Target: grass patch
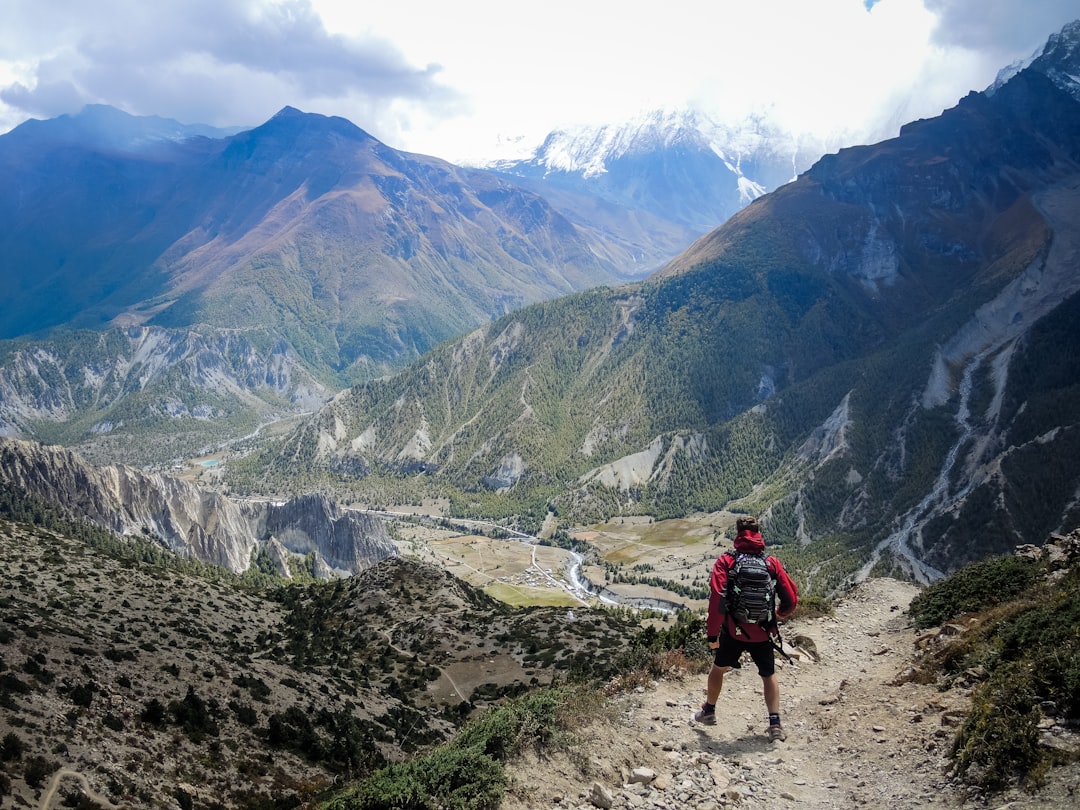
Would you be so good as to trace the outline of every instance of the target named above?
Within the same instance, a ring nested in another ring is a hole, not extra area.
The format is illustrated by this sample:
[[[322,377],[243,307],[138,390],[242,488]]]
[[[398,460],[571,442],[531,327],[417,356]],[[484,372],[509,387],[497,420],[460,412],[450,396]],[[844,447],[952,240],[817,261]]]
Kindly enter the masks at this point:
[[[498,582],[487,585],[483,590],[490,596],[514,607],[541,606],[566,607],[574,607],[582,605],[580,601],[564,591],[518,586],[505,583]]]

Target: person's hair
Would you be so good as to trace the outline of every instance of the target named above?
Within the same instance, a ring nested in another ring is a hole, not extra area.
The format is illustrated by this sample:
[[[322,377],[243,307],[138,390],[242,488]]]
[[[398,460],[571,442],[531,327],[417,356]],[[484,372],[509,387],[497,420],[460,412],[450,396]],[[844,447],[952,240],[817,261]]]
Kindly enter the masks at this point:
[[[760,527],[757,519],[753,516],[737,517],[736,526],[736,530],[740,533],[744,531],[760,533]]]

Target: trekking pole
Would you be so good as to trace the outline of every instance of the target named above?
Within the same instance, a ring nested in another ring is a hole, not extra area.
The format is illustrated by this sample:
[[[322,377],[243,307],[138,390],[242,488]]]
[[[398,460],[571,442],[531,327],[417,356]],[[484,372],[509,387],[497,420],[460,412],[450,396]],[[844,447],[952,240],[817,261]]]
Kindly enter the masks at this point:
[[[770,642],[774,649],[782,655],[790,665],[794,665],[793,659],[784,651],[782,637],[779,628],[779,624],[778,623],[773,626],[773,633],[770,633],[769,638]],[[772,638],[775,633],[775,640]]]

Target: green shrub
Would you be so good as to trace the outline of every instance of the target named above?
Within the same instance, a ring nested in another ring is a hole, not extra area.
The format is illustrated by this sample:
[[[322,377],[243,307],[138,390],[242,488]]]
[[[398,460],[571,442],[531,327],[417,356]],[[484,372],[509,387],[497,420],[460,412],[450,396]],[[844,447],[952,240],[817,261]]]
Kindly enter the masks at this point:
[[[380,769],[357,787],[336,797],[324,806],[326,810],[493,810],[501,801],[506,785],[502,762],[521,752],[527,744],[547,739],[567,721],[559,715],[573,702],[576,691],[567,687],[552,687],[540,690],[492,709],[466,726],[454,741],[408,762],[390,765]]]
[[[799,619],[808,619],[826,617],[834,615],[834,608],[832,603],[826,598],[819,596],[810,596],[800,599],[793,617]]]
[[[467,726],[458,737],[455,745],[466,748],[475,748],[490,756],[502,761],[520,752],[527,741],[545,739],[555,726],[558,709],[565,703],[567,696],[566,690],[556,688],[537,691],[493,709],[475,722]]]
[[[51,774],[57,767],[55,764],[48,761],[42,756],[36,755],[25,760],[23,776],[24,780],[29,787],[37,789],[41,788],[45,778]]]
[[[980,603],[985,607],[972,628],[932,655],[924,676],[946,672],[945,683],[979,666],[990,676],[973,694],[972,710],[958,734],[952,753],[960,776],[987,791],[997,791],[1017,781],[1037,784],[1056,759],[1053,752],[1039,745],[1042,711],[1070,723],[1080,718],[1080,566],[1057,574],[1056,579],[1034,580],[1041,567],[1029,561],[1001,559],[973,566],[940,583],[946,586],[961,575],[955,598],[947,598],[948,589],[941,589],[919,607],[922,624],[936,624]],[[1006,599],[1008,592],[1021,598]]]
[[[145,706],[140,715],[140,719],[149,724],[156,726],[162,726],[165,724],[167,712],[165,707],[158,698],[152,698]]]
[[[958,765],[958,773],[970,782],[979,784],[986,790],[1001,790],[1016,778],[1036,776],[1042,772],[1039,747],[1039,697],[1035,689],[1030,666],[1025,663],[1014,663],[998,669],[990,680],[979,689],[973,701],[973,707],[958,736],[953,753]]]
[[[19,759],[26,750],[26,746],[23,740],[14,732],[8,732],[0,742],[0,761],[6,762]]]
[[[453,746],[439,749],[423,759],[389,766],[380,770],[351,796],[338,799],[327,805],[332,810],[451,810],[493,810],[499,806],[505,790],[506,780],[501,764],[477,749]]]
[[[168,708],[169,713],[176,725],[180,726],[193,742],[200,743],[206,735],[215,737],[219,735],[219,727],[213,715],[218,711],[216,701],[206,701],[197,695],[193,687],[189,685],[185,698],[179,701],[171,701]]]
[[[1027,558],[1010,556],[991,559],[970,565],[926,588],[911,601],[910,612],[914,625],[920,629],[939,625],[964,613],[984,610],[1015,598],[1031,587],[1038,572],[1038,564]]]

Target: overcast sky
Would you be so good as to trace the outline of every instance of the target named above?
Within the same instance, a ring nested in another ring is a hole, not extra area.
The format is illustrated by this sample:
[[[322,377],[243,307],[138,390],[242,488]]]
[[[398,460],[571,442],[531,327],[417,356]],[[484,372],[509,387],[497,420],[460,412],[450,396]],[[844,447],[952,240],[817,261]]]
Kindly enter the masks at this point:
[[[1080,17],[1077,0],[665,0],[546,0],[534,3],[481,0],[0,0],[0,133],[26,120],[77,112],[86,103],[110,104],[131,113],[223,126],[254,126],[288,104],[305,111],[343,116],[394,147],[457,160],[492,154],[496,141],[521,137],[531,144],[556,127],[624,120],[646,109],[692,106],[723,122],[762,112],[792,129],[820,135],[845,131],[848,143],[887,137],[904,121],[936,115],[970,91],[985,89],[1000,68],[1029,55],[1067,22]]]

